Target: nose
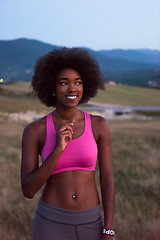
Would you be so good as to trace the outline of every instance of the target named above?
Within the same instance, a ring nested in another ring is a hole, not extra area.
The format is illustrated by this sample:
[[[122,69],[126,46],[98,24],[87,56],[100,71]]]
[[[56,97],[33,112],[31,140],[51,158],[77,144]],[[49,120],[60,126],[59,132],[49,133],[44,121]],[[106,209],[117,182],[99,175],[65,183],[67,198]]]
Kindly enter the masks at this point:
[[[71,83],[68,85],[68,92],[75,92],[77,90],[75,88],[75,84]]]

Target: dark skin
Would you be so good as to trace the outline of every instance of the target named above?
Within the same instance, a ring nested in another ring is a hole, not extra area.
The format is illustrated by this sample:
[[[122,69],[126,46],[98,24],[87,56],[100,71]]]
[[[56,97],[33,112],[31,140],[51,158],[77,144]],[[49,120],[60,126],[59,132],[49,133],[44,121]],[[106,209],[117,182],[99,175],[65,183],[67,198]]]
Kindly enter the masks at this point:
[[[46,137],[46,116],[36,122],[32,123],[25,128],[22,141],[22,153],[21,180],[23,193],[27,198],[32,198],[43,185],[45,185],[42,195],[42,199],[49,204],[63,208],[77,210],[82,210],[94,207],[99,203],[99,198],[96,187],[95,180],[95,171],[74,170],[63,172],[53,175],[51,174],[61,154],[70,140],[80,137],[83,133],[85,124],[83,112],[77,109],[77,105],[81,98],[83,93],[83,84],[79,73],[72,69],[64,69],[60,74],[57,80],[56,89],[56,109],[52,114],[56,132],[56,147],[41,166],[39,166],[38,156],[39,156],[44,145]],[[112,171],[112,164],[111,143],[110,130],[106,120],[99,116],[91,115],[91,121],[93,133],[98,147],[98,160],[100,172],[100,181],[102,197],[102,201],[104,212],[104,226],[109,229],[113,229],[114,195],[114,183]],[[113,236],[103,235],[100,240],[113,240]],[[76,116],[76,122],[72,123],[74,116]],[[73,199],[73,193],[76,193],[76,199]],[[58,115],[62,118],[61,120]]]

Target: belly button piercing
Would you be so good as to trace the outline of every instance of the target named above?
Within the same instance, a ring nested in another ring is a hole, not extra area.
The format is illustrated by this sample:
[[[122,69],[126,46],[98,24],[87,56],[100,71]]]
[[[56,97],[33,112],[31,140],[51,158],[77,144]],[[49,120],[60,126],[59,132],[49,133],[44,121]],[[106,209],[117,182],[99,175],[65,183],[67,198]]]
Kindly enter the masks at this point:
[[[72,196],[72,197],[75,201],[76,197],[76,193],[74,192]]]

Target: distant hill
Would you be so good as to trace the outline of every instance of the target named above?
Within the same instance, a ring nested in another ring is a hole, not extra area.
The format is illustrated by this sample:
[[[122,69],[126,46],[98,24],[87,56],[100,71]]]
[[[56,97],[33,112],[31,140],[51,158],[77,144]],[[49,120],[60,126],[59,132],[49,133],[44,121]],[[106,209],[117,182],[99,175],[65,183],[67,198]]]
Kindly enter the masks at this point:
[[[105,56],[110,57],[113,59],[120,58],[118,59],[123,59],[134,62],[143,63],[152,64],[156,64],[160,65],[160,51],[154,50],[143,49],[137,50],[128,50],[114,49],[116,50],[111,50],[105,51],[107,50],[102,50],[99,52],[105,55]]]
[[[88,51],[91,55],[95,57],[98,62],[106,80],[113,80],[118,83],[121,83],[133,85],[142,85],[147,86],[156,81],[157,86],[160,85],[160,51],[154,50],[143,49],[137,50],[123,50],[119,49],[115,50],[107,50],[95,51],[91,49],[87,48],[82,48]],[[5,41],[0,41],[0,78],[9,79],[13,79],[16,81],[24,80],[29,81],[32,79],[33,71],[34,66],[37,59],[39,57],[54,49],[60,48],[61,47],[41,42],[36,40],[20,39],[15,40]]]

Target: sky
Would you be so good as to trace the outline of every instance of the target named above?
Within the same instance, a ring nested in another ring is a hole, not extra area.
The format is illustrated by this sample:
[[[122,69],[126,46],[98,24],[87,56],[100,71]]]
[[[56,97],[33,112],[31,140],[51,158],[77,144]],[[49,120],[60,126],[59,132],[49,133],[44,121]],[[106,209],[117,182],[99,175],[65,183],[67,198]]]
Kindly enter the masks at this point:
[[[88,47],[94,50],[123,49],[137,49],[144,48],[160,50],[160,0],[0,0],[0,40],[11,40],[21,38],[35,39],[44,42],[59,46],[76,47]]]

